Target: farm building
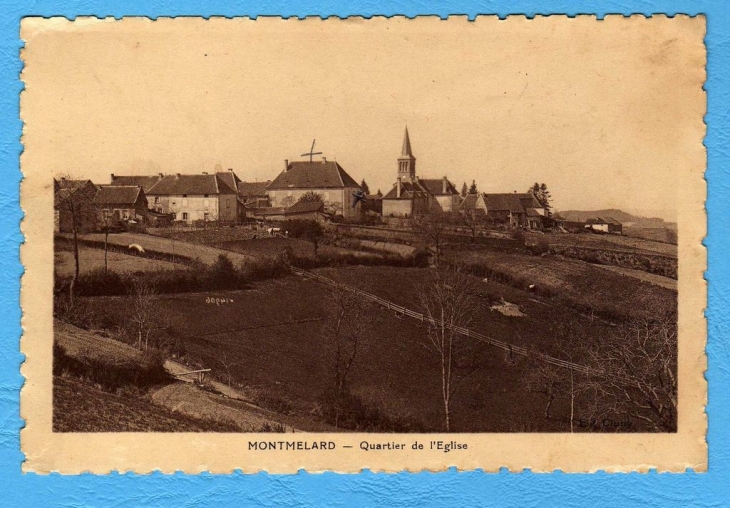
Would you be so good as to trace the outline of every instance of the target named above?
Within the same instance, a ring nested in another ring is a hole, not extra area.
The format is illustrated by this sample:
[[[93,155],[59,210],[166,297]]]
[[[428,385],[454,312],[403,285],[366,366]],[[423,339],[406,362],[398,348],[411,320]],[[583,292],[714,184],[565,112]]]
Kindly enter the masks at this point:
[[[345,218],[356,218],[360,216],[361,206],[359,202],[353,207],[353,193],[362,190],[355,180],[335,161],[328,161],[324,158],[320,161],[285,161],[285,168],[269,185],[267,189],[271,206],[288,208],[295,204],[301,196],[309,192],[313,192],[320,195],[324,204],[325,211],[332,215],[339,215]]]
[[[100,186],[93,200],[93,203],[97,211],[100,224],[114,224],[123,221],[133,220],[143,224],[147,223],[147,207],[148,203],[142,187],[129,185],[127,186],[115,185],[117,186]]]
[[[87,232],[95,229],[97,220],[95,208],[93,201],[98,189],[90,180],[72,180],[64,178],[54,179],[54,231],[67,233],[73,231],[75,225],[77,232]]]
[[[416,174],[416,159],[412,152],[409,134],[406,127],[401,153],[397,160],[398,169],[396,182],[393,187],[382,199],[383,216],[390,217],[405,217],[424,214],[432,210],[438,210],[446,212],[457,211],[461,198],[455,187],[446,176],[439,179],[420,179]]]
[[[532,229],[543,227],[546,215],[545,210],[535,197],[530,193],[482,193],[476,201],[474,207],[485,209],[488,217],[495,222],[504,224],[514,227],[524,227]]]
[[[247,208],[253,208],[266,207],[270,206],[269,197],[267,191],[267,187],[271,184],[271,180],[260,182],[238,182],[237,187],[239,198]]]
[[[146,193],[165,176],[161,172],[157,175],[152,176],[144,175],[119,175],[111,174],[110,185],[115,186],[137,186],[142,187],[143,191]]]
[[[284,211],[285,220],[315,220],[319,222],[324,222],[330,217],[324,210],[324,203],[317,201],[307,202],[299,201]]]
[[[586,228],[595,231],[622,235],[622,223],[619,222],[611,217],[597,217],[595,218],[590,218],[586,220]]]
[[[245,208],[238,198],[237,186],[232,183],[237,177],[225,172],[213,174],[179,174],[165,176],[147,191],[149,206],[158,213],[167,214],[175,214],[176,221],[183,221],[189,224],[198,221],[213,221],[238,222],[244,218]]]

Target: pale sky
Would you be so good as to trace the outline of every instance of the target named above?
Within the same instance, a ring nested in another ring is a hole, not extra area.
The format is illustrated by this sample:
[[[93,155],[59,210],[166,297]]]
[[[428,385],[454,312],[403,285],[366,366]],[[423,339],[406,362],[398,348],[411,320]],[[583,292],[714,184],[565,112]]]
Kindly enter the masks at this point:
[[[352,177],[386,193],[394,183],[404,128],[408,125],[419,176],[432,179],[447,175],[457,186],[475,179],[481,192],[523,192],[536,181],[549,185],[556,209],[620,208],[628,212],[674,219],[678,172],[687,171],[688,151],[702,149],[704,98],[704,22],[703,18],[596,19],[541,18],[530,20],[515,17],[505,21],[481,17],[475,24],[458,19],[320,21],[163,19],[156,21],[129,19],[120,22],[24,20],[22,35],[26,42],[22,108],[28,164],[46,164],[49,170],[108,184],[110,174],[191,173],[232,167],[243,180],[272,180],[283,169],[284,159],[297,160],[309,149],[314,137],[327,159],[336,159]]]

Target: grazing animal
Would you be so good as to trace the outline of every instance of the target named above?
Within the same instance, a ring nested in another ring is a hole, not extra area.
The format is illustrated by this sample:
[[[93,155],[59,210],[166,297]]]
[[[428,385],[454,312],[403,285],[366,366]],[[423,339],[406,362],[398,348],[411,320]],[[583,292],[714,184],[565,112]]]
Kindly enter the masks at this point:
[[[268,233],[270,236],[274,234],[275,233],[279,233],[281,232],[281,228],[277,227],[272,227],[268,228]]]
[[[136,250],[137,252],[141,254],[145,253],[145,250],[141,245],[137,244],[131,244],[127,247],[131,250]]]

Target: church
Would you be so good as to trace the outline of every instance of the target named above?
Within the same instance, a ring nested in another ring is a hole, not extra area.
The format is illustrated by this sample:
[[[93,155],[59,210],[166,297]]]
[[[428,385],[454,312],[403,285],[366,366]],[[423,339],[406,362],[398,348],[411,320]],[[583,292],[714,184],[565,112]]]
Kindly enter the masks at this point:
[[[392,189],[382,198],[383,208],[383,217],[410,217],[416,215],[421,215],[434,211],[451,212],[457,210],[460,202],[460,196],[454,185],[444,176],[439,179],[420,179],[416,173],[416,159],[412,151],[408,130],[406,126],[400,158],[397,159],[397,179]]]

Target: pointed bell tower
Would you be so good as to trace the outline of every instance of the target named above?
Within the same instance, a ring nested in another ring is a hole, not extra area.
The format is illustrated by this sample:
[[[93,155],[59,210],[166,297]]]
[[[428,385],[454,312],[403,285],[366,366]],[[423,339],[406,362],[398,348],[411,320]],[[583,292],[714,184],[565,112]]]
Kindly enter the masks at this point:
[[[416,158],[413,156],[407,127],[406,126],[403,142],[401,155],[398,159],[398,177],[403,181],[411,182],[415,179]]]

